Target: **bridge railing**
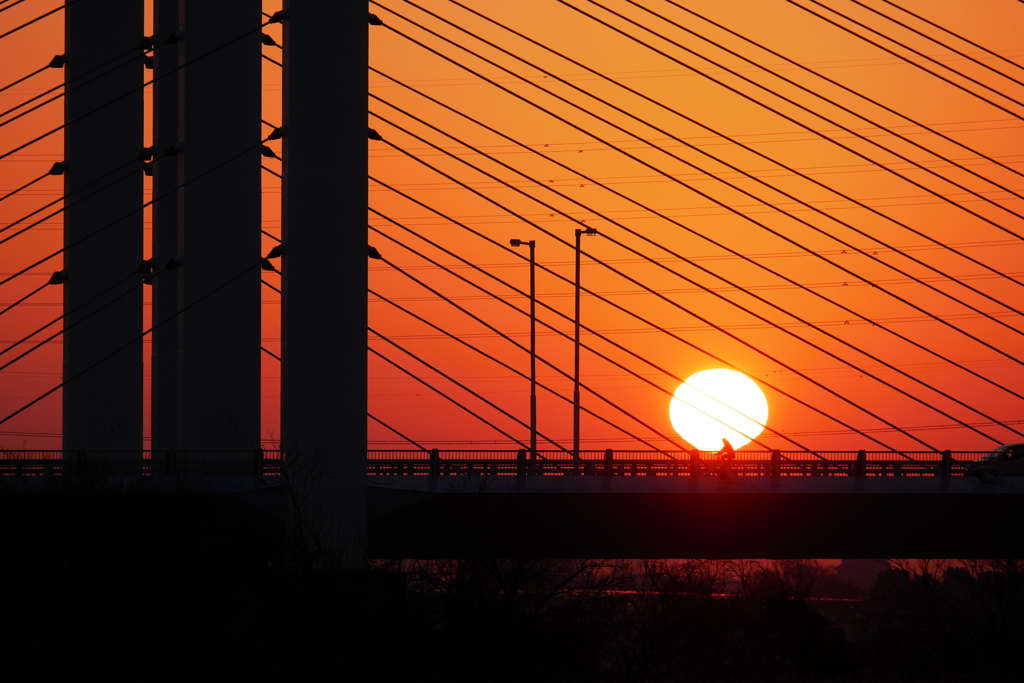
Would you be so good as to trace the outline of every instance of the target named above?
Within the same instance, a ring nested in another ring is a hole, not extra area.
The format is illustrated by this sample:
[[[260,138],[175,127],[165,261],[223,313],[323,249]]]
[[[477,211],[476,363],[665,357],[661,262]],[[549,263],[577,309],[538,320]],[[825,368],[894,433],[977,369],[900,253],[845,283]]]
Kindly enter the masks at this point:
[[[535,456],[524,450],[483,451],[443,451],[435,449],[427,451],[370,450],[367,457],[367,471],[370,476],[449,475],[481,474],[492,475],[598,475],[623,476],[702,476],[717,475],[726,471],[743,476],[960,476],[967,472],[967,465],[983,456],[987,451],[934,452],[852,451],[740,451],[732,461],[724,461],[711,451],[629,451],[599,450],[581,451],[578,457],[567,451],[538,451]]]
[[[642,451],[586,450],[575,457],[571,452],[546,450],[532,454],[524,450],[433,450],[371,450],[367,452],[367,474],[371,476],[523,475],[688,476],[714,476],[727,471],[742,476],[960,476],[966,473],[968,464],[985,455],[984,451],[935,452],[851,451],[740,451],[732,461],[724,461],[711,451]],[[122,476],[189,475],[273,476],[283,474],[285,458],[284,451],[255,449],[234,451],[43,451],[0,451],[0,475],[26,475],[105,474]]]
[[[44,475],[57,476],[74,475],[147,476],[162,475],[185,476],[229,475],[252,476],[278,475],[282,473],[283,452],[278,450],[253,449],[232,451],[195,450],[169,451],[135,450],[116,451],[70,450],[66,451],[54,450],[18,451],[0,450],[0,475]]]

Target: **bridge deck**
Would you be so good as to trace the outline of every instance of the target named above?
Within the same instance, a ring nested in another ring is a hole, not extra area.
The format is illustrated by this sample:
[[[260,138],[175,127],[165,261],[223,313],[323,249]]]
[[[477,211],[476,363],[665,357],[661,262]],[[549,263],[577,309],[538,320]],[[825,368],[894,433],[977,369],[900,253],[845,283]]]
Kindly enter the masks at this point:
[[[497,475],[402,476],[390,475],[367,477],[371,487],[443,494],[458,493],[596,493],[733,494],[991,494],[1024,494],[1024,477],[1003,477],[987,476],[982,479],[962,476],[763,476],[731,473],[725,477],[715,476],[534,476]]]
[[[369,553],[377,557],[574,557],[735,558],[1020,557],[1024,549],[1024,528],[1017,522],[1024,499],[1024,479],[956,477],[726,477],[485,477],[403,477],[370,477]]]

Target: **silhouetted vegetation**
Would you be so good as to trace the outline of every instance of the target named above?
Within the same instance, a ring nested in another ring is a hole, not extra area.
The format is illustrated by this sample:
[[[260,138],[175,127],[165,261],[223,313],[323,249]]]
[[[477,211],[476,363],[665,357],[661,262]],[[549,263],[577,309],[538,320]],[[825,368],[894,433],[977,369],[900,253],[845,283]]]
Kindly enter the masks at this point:
[[[56,488],[22,492],[18,479],[6,478],[0,501],[0,607],[6,626],[1,653],[6,680],[58,681],[93,677],[155,681],[206,680],[358,680],[675,682],[680,681],[1017,681],[1016,647],[1024,635],[1024,561],[901,561],[879,575],[870,590],[859,590],[832,567],[813,561],[475,559],[378,562],[363,573],[333,569],[315,528],[275,529],[251,507],[225,497],[182,492],[169,496],[113,493],[87,479],[42,483]],[[293,560],[266,561],[292,553]],[[265,538],[283,539],[268,548]]]
[[[1020,561],[903,562],[882,573],[867,595],[839,579],[835,569],[813,561],[759,562],[755,561],[471,560],[379,562],[366,573],[288,570],[232,555],[184,556],[173,553],[156,517],[150,531],[158,543],[98,543],[90,534],[28,541],[5,533],[0,607],[8,626],[3,655],[8,680],[69,680],[92,672],[112,679],[351,680],[536,681],[931,681],[1016,680],[1015,646],[1024,634],[1024,566]],[[106,514],[83,497],[80,519],[101,518]]]

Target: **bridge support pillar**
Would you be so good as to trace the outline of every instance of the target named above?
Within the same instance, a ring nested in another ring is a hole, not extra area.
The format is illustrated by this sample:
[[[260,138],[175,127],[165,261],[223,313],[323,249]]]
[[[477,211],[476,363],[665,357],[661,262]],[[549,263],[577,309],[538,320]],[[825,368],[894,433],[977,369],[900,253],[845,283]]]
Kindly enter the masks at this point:
[[[165,154],[179,142],[179,102],[178,91],[181,42],[176,38],[179,27],[179,0],[154,0],[155,45],[153,55],[153,137],[154,157],[153,161],[152,250],[154,270],[159,276],[150,278],[152,291],[151,376],[151,449],[155,452],[176,448],[178,375],[177,356],[178,269],[164,270],[164,266],[179,255],[178,186],[178,156]]]
[[[65,10],[66,43],[65,152],[64,270],[63,403],[63,446],[64,450],[142,450],[142,282],[136,271],[143,258],[142,197],[142,164],[137,158],[143,146],[142,52],[138,47],[144,31],[142,0],[95,0],[88,3],[70,3]]]
[[[282,446],[299,471],[319,470],[312,503],[343,566],[359,569],[364,563],[366,532],[367,242],[367,154],[368,28],[365,4],[314,0],[284,0],[284,157],[282,189],[282,231],[285,251],[282,263]]]
[[[261,123],[261,0],[180,0],[181,49],[183,62],[179,75],[179,139],[182,146],[177,152],[179,175],[179,248],[177,332],[178,355],[177,442],[178,449],[250,451],[259,446],[260,435]]]

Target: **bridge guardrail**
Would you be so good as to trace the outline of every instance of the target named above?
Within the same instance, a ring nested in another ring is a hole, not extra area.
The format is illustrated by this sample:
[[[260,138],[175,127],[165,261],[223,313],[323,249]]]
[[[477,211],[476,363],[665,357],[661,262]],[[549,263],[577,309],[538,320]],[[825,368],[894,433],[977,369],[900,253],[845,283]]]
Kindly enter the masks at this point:
[[[727,464],[710,452],[688,451],[615,451],[610,449],[581,451],[577,459],[569,451],[538,451],[535,456],[524,450],[445,450],[371,450],[367,452],[367,475],[372,476],[442,476],[476,474],[503,476],[511,475],[714,476],[724,469],[742,476],[961,476],[967,473],[967,464],[980,458],[986,451],[932,452],[854,451],[741,451]],[[276,476],[284,473],[285,451],[255,449],[242,451],[20,451],[0,450],[0,475],[25,475],[106,474],[119,476],[196,475]]]
[[[277,450],[252,449],[239,451],[158,451],[146,450],[106,451],[75,450],[63,451],[22,451],[0,450],[0,475],[47,475],[51,476],[76,475],[143,476],[164,475],[187,476],[266,476],[281,475],[284,452]]]
[[[577,459],[568,451],[538,451],[535,457],[523,450],[483,451],[442,451],[436,449],[429,451],[368,450],[367,471],[371,476],[448,475],[471,474],[508,475],[708,476],[717,474],[725,467],[736,474],[749,476],[961,476],[967,473],[967,464],[985,455],[988,451],[961,451],[957,452],[911,451],[741,451],[727,464],[710,451],[627,451],[601,450],[581,451]]]

